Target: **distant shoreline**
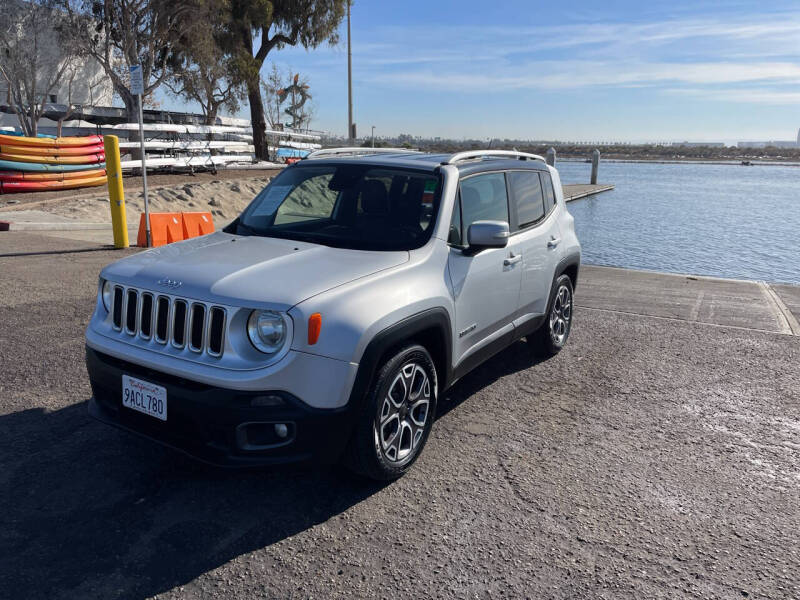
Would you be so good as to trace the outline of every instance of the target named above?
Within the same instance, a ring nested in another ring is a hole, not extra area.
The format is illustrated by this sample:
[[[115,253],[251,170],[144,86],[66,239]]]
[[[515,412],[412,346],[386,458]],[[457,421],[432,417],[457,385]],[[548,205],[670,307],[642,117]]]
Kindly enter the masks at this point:
[[[614,157],[606,158],[601,155],[601,162],[634,163],[665,164],[700,164],[717,165],[740,166],[777,166],[800,167],[800,161],[786,161],[763,159],[698,159],[686,158],[682,159],[644,158],[634,158]],[[588,159],[577,157],[557,157],[556,163],[561,162],[584,163],[589,164]],[[742,162],[749,162],[749,165],[743,165]]]

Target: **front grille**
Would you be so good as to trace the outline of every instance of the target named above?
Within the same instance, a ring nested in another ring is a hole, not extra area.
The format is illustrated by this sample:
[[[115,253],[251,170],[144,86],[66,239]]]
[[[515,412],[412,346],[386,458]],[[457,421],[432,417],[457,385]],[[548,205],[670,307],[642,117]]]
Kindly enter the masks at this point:
[[[188,348],[191,352],[199,354],[204,353],[217,358],[223,354],[226,314],[224,308],[179,298],[156,294],[134,288],[115,286],[111,319],[113,329],[129,336],[135,336],[165,346],[169,344],[178,349]]]

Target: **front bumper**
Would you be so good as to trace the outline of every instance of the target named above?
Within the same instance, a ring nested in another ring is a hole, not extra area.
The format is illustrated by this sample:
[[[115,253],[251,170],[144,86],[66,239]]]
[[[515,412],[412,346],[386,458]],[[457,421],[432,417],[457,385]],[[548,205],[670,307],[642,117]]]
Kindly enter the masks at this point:
[[[86,346],[86,362],[93,394],[89,404],[89,414],[101,421],[170,446],[205,462],[221,466],[253,466],[307,461],[331,463],[339,459],[352,430],[355,414],[352,402],[339,409],[313,409],[287,392],[253,392],[219,388],[169,375],[101,353]],[[167,420],[163,421],[121,406],[122,374],[131,375],[164,387],[167,391]],[[276,406],[258,406],[266,396],[279,396],[283,402]],[[288,435],[281,440],[274,432],[274,423],[287,425]]]

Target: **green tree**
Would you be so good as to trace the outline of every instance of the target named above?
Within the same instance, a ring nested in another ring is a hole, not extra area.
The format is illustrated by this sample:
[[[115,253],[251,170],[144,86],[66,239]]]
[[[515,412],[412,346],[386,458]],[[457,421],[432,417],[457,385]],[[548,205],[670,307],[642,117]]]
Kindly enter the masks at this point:
[[[251,118],[256,156],[261,159],[268,160],[265,111],[262,99],[260,70],[270,52],[283,47],[300,45],[306,48],[314,48],[326,42],[333,44],[338,43],[338,27],[344,17],[349,0],[226,0],[227,15],[224,23],[225,33],[220,39],[222,50],[231,57],[232,74],[246,86]]]
[[[88,54],[99,62],[125,106],[128,121],[137,121],[136,98],[129,91],[128,70],[130,66],[141,64],[145,99],[152,96],[153,92],[168,79],[180,61],[180,49],[188,45],[188,40],[200,26],[203,0],[59,0],[65,14],[59,29],[62,35],[72,35]]]
[[[174,95],[199,103],[207,125],[215,125],[219,108],[224,108],[231,112],[239,111],[239,102],[244,96],[243,86],[230,75],[232,71],[230,57],[224,55],[217,41],[222,32],[219,25],[223,7],[222,0],[206,0],[200,9],[203,13],[196,15],[197,23],[193,35],[186,37],[183,42],[176,50],[172,75],[166,80],[166,85]]]

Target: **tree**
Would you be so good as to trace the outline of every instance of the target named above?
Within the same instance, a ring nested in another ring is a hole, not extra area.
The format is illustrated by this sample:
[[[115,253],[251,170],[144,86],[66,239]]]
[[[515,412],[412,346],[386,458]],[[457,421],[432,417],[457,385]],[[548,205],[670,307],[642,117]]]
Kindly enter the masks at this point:
[[[348,0],[227,0],[227,14],[224,23],[225,33],[220,39],[222,48],[232,59],[232,64],[236,78],[246,86],[251,118],[256,157],[267,160],[266,120],[260,85],[260,70],[271,50],[300,44],[305,48],[315,48],[325,42],[338,43],[338,27],[344,16]]]
[[[68,17],[62,21],[61,31],[69,33],[95,59],[100,63],[113,85],[115,92],[125,105],[128,121],[137,121],[136,97],[129,92],[127,73],[130,66],[141,64],[144,84],[144,96],[149,97],[171,75],[171,71],[180,61],[179,50],[195,32],[200,23],[202,0],[59,0]]]
[[[0,77],[7,85],[7,101],[11,109],[17,116],[24,135],[36,137],[38,130],[38,123],[44,112],[44,106],[50,97],[59,87],[65,75],[78,59],[79,50],[53,31],[52,24],[54,17],[52,8],[44,2],[37,1],[21,2],[14,0],[4,0],[0,5]]]
[[[207,125],[215,124],[219,109],[224,108],[231,112],[239,111],[239,102],[244,96],[243,86],[229,75],[231,71],[230,58],[224,55],[218,44],[220,12],[222,7],[220,0],[207,0],[202,8],[203,12],[193,35],[187,37],[179,50],[180,58],[171,77],[165,83],[174,95],[199,103]]]
[[[263,100],[266,122],[270,129],[275,130],[281,130],[283,126],[282,124],[283,104],[285,98],[281,96],[279,92],[284,89],[288,80],[288,76],[283,72],[273,63],[270,71],[266,79],[262,83],[264,95]]]
[[[63,123],[73,115],[76,109],[80,109],[85,104],[93,106],[96,91],[104,84],[102,77],[96,77],[87,81],[83,90],[76,90],[77,86],[75,80],[79,75],[79,69],[75,66],[69,67],[67,78],[67,101],[65,113],[57,119],[57,129],[56,136],[61,137],[62,133]]]
[[[313,109],[311,103],[307,102],[312,98],[308,91],[309,87],[308,78],[304,76],[301,80],[299,73],[294,76],[284,88],[278,91],[278,95],[282,102],[284,101],[289,105],[283,112],[291,118],[290,127],[294,129],[300,129],[308,125],[313,115]]]

